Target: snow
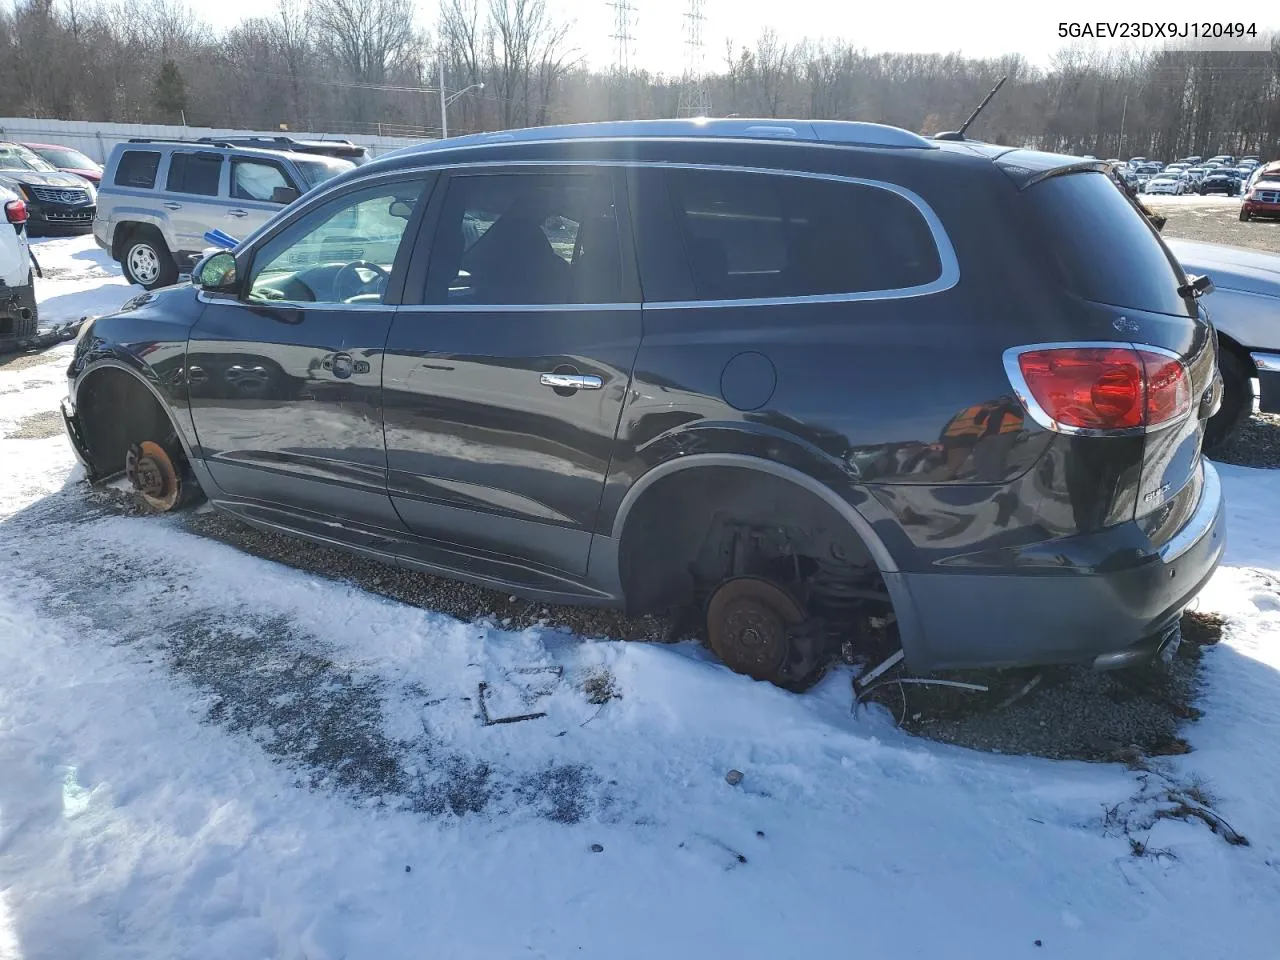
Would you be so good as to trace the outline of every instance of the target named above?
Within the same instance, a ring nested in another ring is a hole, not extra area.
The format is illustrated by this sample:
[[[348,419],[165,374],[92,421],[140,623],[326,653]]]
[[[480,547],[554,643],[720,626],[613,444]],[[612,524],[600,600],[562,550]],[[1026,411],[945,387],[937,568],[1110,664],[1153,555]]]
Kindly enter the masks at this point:
[[[57,403],[70,344],[39,366],[0,370],[0,913],[0,960],[130,960],[574,957],[1199,957],[1271,955],[1280,932],[1280,647],[1280,471],[1221,468],[1230,503],[1228,559],[1199,602],[1230,617],[1226,640],[1206,654],[1205,718],[1184,731],[1195,751],[1159,768],[1180,782],[1201,776],[1220,799],[1217,808],[1252,844],[1233,848],[1199,824],[1159,820],[1144,841],[1177,857],[1132,858],[1127,839],[1103,828],[1106,809],[1150,806],[1137,775],[1118,766],[991,756],[909,737],[878,712],[850,713],[849,676],[838,671],[801,697],[731,674],[692,645],[646,645],[457,621],[247,555],[188,533],[175,518],[120,518],[92,507],[71,484],[78,474],[64,438],[10,439],[14,424]],[[111,309],[131,292],[90,244],[81,239],[40,243],[42,301],[65,313]],[[544,711],[540,720],[482,726],[475,702],[481,680],[492,686],[489,715]],[[316,733],[360,746],[335,767],[317,756]],[[580,685],[607,670],[621,698],[592,705]],[[377,787],[382,749],[399,764],[400,784]],[[746,774],[737,787],[723,779],[731,767]]]

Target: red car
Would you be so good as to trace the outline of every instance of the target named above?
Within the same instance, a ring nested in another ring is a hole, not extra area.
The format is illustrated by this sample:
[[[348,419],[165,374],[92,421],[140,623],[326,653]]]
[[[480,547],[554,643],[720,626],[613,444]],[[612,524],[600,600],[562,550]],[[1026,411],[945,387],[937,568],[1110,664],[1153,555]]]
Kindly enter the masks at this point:
[[[1246,221],[1255,216],[1270,217],[1280,217],[1280,163],[1270,163],[1255,179],[1252,186],[1246,189],[1239,216],[1240,221]]]
[[[23,145],[37,154],[60,171],[75,174],[88,180],[96,186],[100,184],[103,170],[102,166],[77,150],[65,146],[39,143],[23,143]]]

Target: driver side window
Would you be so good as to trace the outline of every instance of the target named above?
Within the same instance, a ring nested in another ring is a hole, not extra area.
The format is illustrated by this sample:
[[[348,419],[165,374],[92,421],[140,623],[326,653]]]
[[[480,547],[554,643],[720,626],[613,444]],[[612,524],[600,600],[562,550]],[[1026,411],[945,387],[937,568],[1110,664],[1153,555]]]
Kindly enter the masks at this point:
[[[392,268],[411,214],[424,188],[421,181],[382,184],[345,195],[300,218],[259,248],[254,257],[247,296],[249,302],[296,302],[338,304],[382,304]]]

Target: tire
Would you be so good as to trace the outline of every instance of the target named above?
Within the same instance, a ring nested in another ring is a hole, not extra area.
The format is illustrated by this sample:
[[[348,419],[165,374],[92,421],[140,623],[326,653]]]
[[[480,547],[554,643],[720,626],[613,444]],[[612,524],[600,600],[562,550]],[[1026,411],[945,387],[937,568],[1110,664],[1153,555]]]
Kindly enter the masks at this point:
[[[173,284],[178,279],[178,269],[168,248],[158,231],[151,228],[143,228],[132,233],[124,244],[120,263],[125,276],[130,282],[148,290],[152,290]]]
[[[1252,372],[1241,358],[1230,348],[1220,349],[1218,362],[1223,381],[1223,395],[1220,410],[1207,422],[1203,446],[1205,452],[1211,455],[1229,442],[1243,421],[1251,416],[1253,403]]]
[[[1239,213],[1239,221],[1246,222],[1250,221],[1251,217],[1248,211],[1242,207]]]

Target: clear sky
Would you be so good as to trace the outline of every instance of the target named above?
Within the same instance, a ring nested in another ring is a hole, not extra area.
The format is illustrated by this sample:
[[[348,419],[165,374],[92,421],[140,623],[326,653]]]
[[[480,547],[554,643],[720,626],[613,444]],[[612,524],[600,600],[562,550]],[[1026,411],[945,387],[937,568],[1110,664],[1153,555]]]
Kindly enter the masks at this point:
[[[1164,0],[1158,4],[1089,0],[1055,4],[1008,0],[761,0],[705,0],[704,49],[708,70],[723,70],[726,40],[751,46],[764,28],[772,27],[784,43],[792,44],[804,39],[840,38],[870,51],[940,53],[957,51],[977,58],[1018,52],[1036,65],[1047,66],[1052,53],[1070,42],[1058,37],[1059,22],[1136,21],[1208,21],[1256,23],[1259,31],[1280,30],[1280,6],[1261,4],[1214,4],[1199,0]],[[687,0],[632,0],[633,65],[677,75],[683,70],[685,51],[683,40]],[[614,12],[605,0],[547,0],[557,15],[574,22],[571,42],[592,66],[607,68],[615,59]],[[274,0],[221,0],[214,9],[196,0],[195,6],[208,18],[216,8],[218,21],[260,14],[274,6]],[[423,23],[434,26],[437,8],[435,0],[418,0]],[[1113,41],[1135,47],[1135,41]]]

